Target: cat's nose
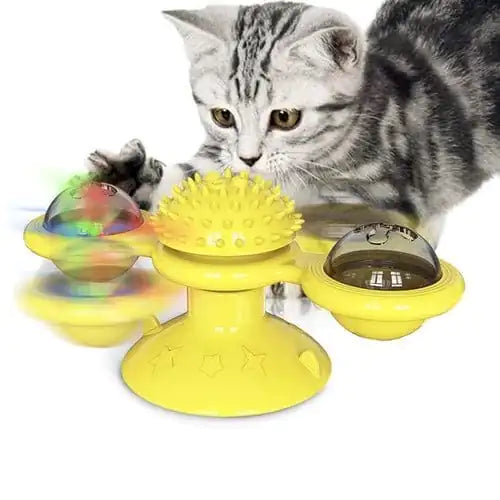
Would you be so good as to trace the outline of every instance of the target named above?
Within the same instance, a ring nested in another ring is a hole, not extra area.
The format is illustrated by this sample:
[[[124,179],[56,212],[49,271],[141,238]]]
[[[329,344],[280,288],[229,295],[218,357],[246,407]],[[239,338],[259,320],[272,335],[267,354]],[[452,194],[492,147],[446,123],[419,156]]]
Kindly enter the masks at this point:
[[[242,161],[250,167],[251,167],[262,157],[260,156],[257,157],[249,158],[240,157],[241,161]]]

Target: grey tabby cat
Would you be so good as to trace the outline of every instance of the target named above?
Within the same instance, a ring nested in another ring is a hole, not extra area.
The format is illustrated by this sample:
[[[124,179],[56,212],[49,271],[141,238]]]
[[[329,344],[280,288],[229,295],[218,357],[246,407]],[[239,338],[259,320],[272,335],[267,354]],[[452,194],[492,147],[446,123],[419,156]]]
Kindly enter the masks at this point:
[[[344,13],[287,1],[244,7],[209,7],[203,10],[165,12],[183,37],[190,60],[193,95],[208,137],[191,162],[166,167],[158,161],[147,157],[140,140],[129,142],[119,155],[96,152],[89,157],[90,167],[97,177],[126,189],[144,209],[152,208],[183,177],[231,166],[236,170],[250,170],[279,182],[298,205],[340,201],[361,202],[418,216],[426,224],[438,228],[442,216],[500,169],[500,0],[387,0],[365,37]]]

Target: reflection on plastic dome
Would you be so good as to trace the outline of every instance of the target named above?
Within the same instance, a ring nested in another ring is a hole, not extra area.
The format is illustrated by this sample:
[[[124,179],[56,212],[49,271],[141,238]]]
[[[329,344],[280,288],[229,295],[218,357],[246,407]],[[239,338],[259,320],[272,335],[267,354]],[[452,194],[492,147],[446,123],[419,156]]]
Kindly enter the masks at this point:
[[[412,290],[429,286],[437,282],[441,277],[441,270],[439,261],[434,251],[427,241],[411,230],[402,226],[379,223],[360,227],[349,233],[337,243],[328,256],[324,268],[325,273],[336,281],[359,288],[379,290]]]
[[[140,210],[131,198],[123,191],[113,186],[103,183],[88,183],[76,188],[67,189],[60,194],[51,204],[45,215],[44,227],[47,231],[69,237],[91,237],[104,236],[122,233],[136,229],[142,225],[143,219]]]

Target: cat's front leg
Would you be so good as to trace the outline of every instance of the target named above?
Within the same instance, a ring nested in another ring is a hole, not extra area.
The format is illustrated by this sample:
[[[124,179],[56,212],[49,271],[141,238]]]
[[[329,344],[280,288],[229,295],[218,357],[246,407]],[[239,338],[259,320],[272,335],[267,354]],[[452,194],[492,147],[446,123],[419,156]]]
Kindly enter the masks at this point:
[[[147,210],[151,209],[151,201],[153,194],[158,188],[166,170],[165,164],[155,159],[147,157],[145,149],[141,141],[135,138],[123,146],[119,153],[110,152],[105,150],[97,150],[90,154],[85,162],[92,180],[111,184],[121,189],[131,196],[142,209]]]
[[[306,297],[301,287],[298,285],[287,283],[280,282],[273,285],[268,288],[266,295],[267,298],[278,298],[301,299]]]
[[[167,166],[157,159],[147,156],[145,149],[141,141],[135,139],[125,144],[119,153],[115,153],[103,150],[97,150],[87,157],[87,168],[93,180],[99,182],[105,182],[119,187],[132,197],[143,210],[155,210],[162,198],[170,195],[174,186],[180,183],[187,177],[193,177],[196,172],[202,175],[215,170],[221,170],[228,159],[223,157],[223,150],[214,144],[205,143],[189,162],[176,164]]]

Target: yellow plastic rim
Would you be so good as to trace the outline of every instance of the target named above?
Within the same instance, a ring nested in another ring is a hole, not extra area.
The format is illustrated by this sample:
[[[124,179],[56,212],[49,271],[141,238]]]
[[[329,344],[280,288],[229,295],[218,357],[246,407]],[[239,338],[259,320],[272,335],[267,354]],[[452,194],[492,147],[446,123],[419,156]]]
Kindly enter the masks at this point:
[[[296,265],[296,258],[301,257],[307,257],[299,251],[297,244],[293,244],[281,249],[261,255],[241,257],[211,257],[191,255],[174,250],[158,244],[152,254],[153,264],[159,273],[174,282],[194,288],[223,291],[231,291],[244,290],[266,286],[280,281],[298,283],[304,268]]]
[[[27,226],[24,232],[24,240],[27,247],[34,253],[44,258],[51,260],[56,260],[64,258],[67,247],[79,240],[83,242],[83,238],[71,237],[61,235],[47,231],[43,225],[44,221],[44,216],[42,215],[31,221]],[[149,257],[158,239],[150,226],[150,214],[141,210],[144,222],[141,226],[133,230],[113,235],[103,236],[97,238],[106,241],[114,241],[126,246],[130,249],[132,254],[139,256],[145,256]]]
[[[183,288],[165,280],[155,273],[139,270],[132,270],[136,273],[146,273],[152,277],[151,286],[135,295],[98,298],[81,298],[75,299],[46,294],[42,291],[43,277],[33,280],[24,290],[21,295],[21,304],[29,313],[42,320],[53,323],[66,324],[76,326],[107,326],[138,321],[164,308],[168,303],[169,298],[176,297]]]
[[[336,315],[366,320],[381,321],[397,321],[397,322],[428,319],[443,314],[452,308],[459,300],[465,289],[465,285],[462,275],[449,263],[441,261],[442,277],[436,284],[421,289],[408,291],[382,291],[362,289],[340,283],[327,276],[323,269],[323,263],[316,263],[310,266],[304,277],[303,286],[305,293],[316,303]]]

